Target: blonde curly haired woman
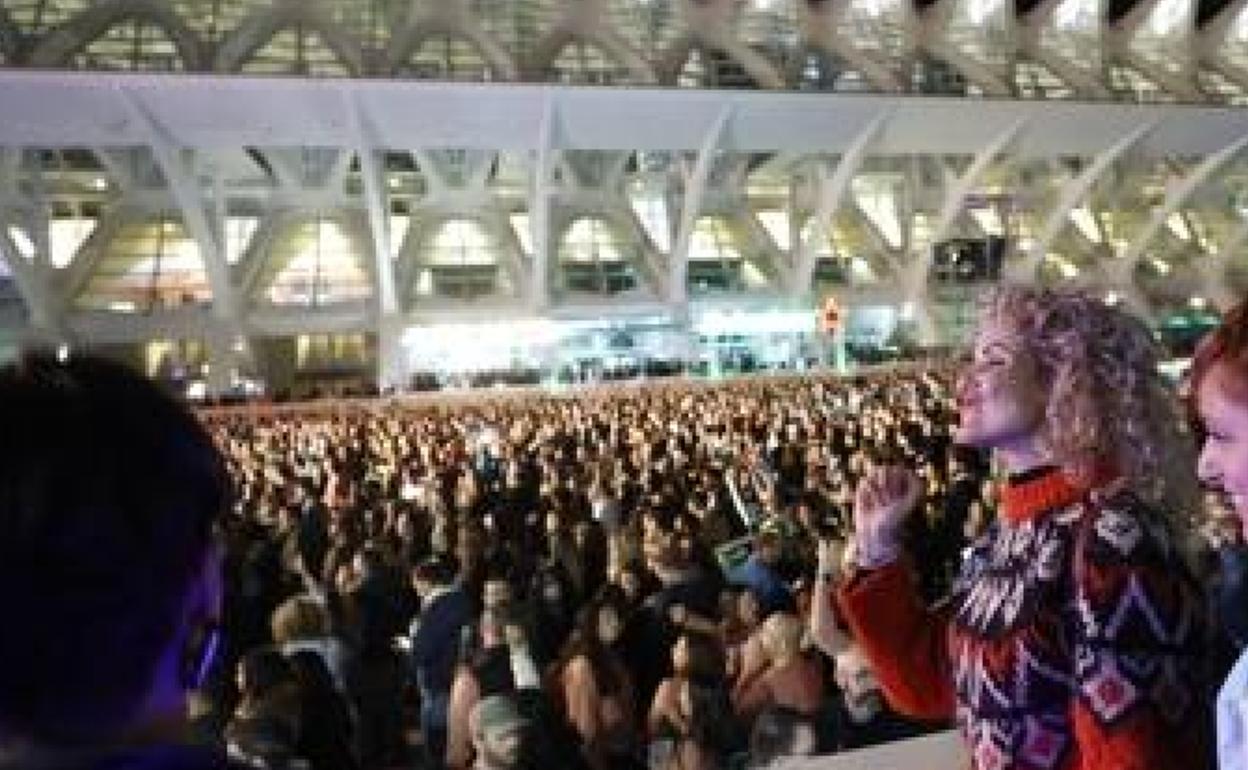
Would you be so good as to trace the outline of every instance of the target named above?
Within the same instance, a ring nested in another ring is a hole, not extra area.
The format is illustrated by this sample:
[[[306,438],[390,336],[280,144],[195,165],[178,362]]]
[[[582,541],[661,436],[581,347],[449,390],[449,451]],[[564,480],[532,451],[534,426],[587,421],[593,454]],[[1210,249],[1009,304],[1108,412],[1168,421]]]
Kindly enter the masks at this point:
[[[902,523],[921,497],[922,487],[910,471],[894,467],[873,469],[861,482],[855,498],[856,570],[837,594],[848,624],[867,655],[891,704],[902,713],[929,719],[955,718],[977,769],[1118,770],[1204,767],[1209,754],[1207,697],[1200,671],[1205,622],[1200,591],[1186,562],[1187,517],[1198,501],[1191,440],[1185,435],[1177,402],[1158,373],[1156,344],[1144,324],[1084,293],[1005,286],[988,296],[976,335],[972,360],[957,384],[958,443],[990,450],[1010,476],[1001,491],[1000,517],[971,548],[948,600],[936,609],[923,606],[898,542]]]

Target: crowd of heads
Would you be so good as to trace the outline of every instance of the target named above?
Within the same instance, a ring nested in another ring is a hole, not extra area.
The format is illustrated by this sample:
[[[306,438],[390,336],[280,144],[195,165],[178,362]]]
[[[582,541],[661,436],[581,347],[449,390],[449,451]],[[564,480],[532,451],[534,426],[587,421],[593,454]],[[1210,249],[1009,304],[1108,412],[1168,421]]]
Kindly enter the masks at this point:
[[[921,471],[928,489],[912,533],[929,598],[940,597],[954,575],[963,545],[989,522],[993,503],[984,458],[950,444],[952,371],[924,368],[846,380],[814,377],[603,387],[565,396],[421,397],[407,400],[223,410],[202,415],[236,482],[238,499],[223,524],[226,553],[226,657],[231,666],[257,648],[296,649],[322,639],[331,678],[354,711],[357,750],[366,762],[393,763],[405,749],[404,721],[364,725],[391,710],[412,713],[412,688],[360,687],[357,681],[403,683],[403,642],[424,601],[449,589],[465,592],[472,606],[471,622],[458,633],[454,667],[486,669],[490,649],[523,647],[533,664],[537,687],[578,734],[560,695],[561,675],[583,659],[599,695],[625,703],[626,725],[605,755],[579,748],[593,763],[618,750],[641,758],[660,724],[646,724],[665,680],[680,680],[670,711],[686,716],[676,732],[725,752],[746,755],[751,725],[784,723],[784,688],[829,694],[800,702],[821,751],[839,747],[835,724],[846,712],[868,718],[883,710],[882,699],[854,689],[847,712],[833,658],[812,648],[807,631],[818,542],[847,538],[854,488],[867,468],[884,461],[908,462]],[[474,739],[470,714],[451,713],[450,744]],[[229,720],[236,687],[227,681],[214,692],[223,722]],[[766,673],[796,660],[815,663],[768,679]]]
[[[25,635],[0,634],[0,693],[1,733],[49,742],[89,742],[190,687],[198,735],[253,766],[274,768],[473,767],[764,767],[785,756],[853,748],[926,730],[890,713],[863,655],[849,639],[838,651],[812,641],[811,604],[828,601],[815,577],[822,549],[848,541],[855,488],[870,469],[889,462],[916,468],[925,489],[905,534],[925,599],[935,602],[948,592],[965,548],[994,518],[993,471],[985,454],[954,445],[956,370],[938,366],[895,368],[855,378],[801,376],[595,387],[563,395],[502,394],[208,409],[196,417],[113,365],[33,355],[0,376],[0,455],[0,503],[17,512],[0,529],[0,588],[35,584],[39,589],[1,593],[17,617],[32,618]],[[1051,434],[1077,462],[1112,455],[1139,479],[1180,472],[1165,455],[1187,439],[1158,378],[1132,379],[1099,351],[1109,345],[1119,359],[1150,347],[1134,326],[1089,328],[1079,298],[1037,309],[1003,292],[985,314],[1004,334],[1049,340],[1037,354],[1049,373]],[[1243,543],[1220,499],[1172,507],[1200,516],[1207,556]],[[432,606],[452,594],[460,603],[436,639],[430,643]],[[1209,347],[1197,362],[1197,388],[1212,369]],[[1243,340],[1229,339],[1218,350],[1241,351]],[[152,681],[169,682],[168,694],[145,688]],[[1222,612],[1231,634],[1236,626],[1234,608]]]

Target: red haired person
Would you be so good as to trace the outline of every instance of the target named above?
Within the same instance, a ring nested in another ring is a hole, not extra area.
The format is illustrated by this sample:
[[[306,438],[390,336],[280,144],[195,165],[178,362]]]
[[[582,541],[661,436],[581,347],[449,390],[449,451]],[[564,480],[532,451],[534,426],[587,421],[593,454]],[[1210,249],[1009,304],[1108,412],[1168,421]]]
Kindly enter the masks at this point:
[[[899,545],[902,524],[920,500],[924,487],[909,470],[876,467],[860,482],[855,501],[856,569],[837,594],[843,611],[894,709],[918,718],[956,720],[977,770],[1131,770],[1202,767],[1209,752],[1201,653],[1205,635],[1203,600],[1181,545],[1188,540],[1184,517],[1195,509],[1194,451],[1182,430],[1178,404],[1157,372],[1157,348],[1147,329],[1129,316],[1083,293],[1003,286],[987,299],[974,342],[973,359],[958,381],[958,443],[991,451],[1010,477],[1002,490],[1000,516],[970,548],[947,601],[932,609],[920,602],[915,576]]]
[[[1239,519],[1241,527],[1248,534],[1248,304],[1242,304],[1228,314],[1222,325],[1202,342],[1193,363],[1190,380],[1192,398],[1205,438],[1198,464],[1198,472],[1202,481],[1224,492]],[[1217,697],[1217,744],[1218,762],[1220,770],[1243,770],[1248,768],[1248,652],[1244,652],[1229,674]]]

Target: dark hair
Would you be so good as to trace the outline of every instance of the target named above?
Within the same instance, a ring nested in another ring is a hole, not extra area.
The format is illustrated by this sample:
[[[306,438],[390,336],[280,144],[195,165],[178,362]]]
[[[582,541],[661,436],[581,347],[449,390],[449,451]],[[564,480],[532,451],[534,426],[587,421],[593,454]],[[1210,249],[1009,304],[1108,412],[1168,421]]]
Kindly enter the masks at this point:
[[[612,665],[613,658],[618,664],[615,652],[599,638],[599,614],[605,609],[615,610],[622,627],[629,611],[621,593],[602,590],[577,613],[575,629],[565,645],[555,669],[560,671],[575,658],[583,656],[589,661],[598,690],[604,695],[615,695],[625,686],[616,667]]]
[[[776,705],[766,708],[756,716],[750,736],[750,767],[765,767],[780,759],[793,756],[799,727],[805,725],[814,730],[815,726],[811,717],[789,707]]]
[[[262,697],[280,687],[295,682],[295,675],[291,665],[279,651],[271,647],[259,647],[251,650],[244,654],[239,664],[244,678],[244,695],[255,697]]]
[[[148,381],[119,364],[79,355],[61,362],[48,353],[29,352],[0,372],[0,603],[17,625],[0,635],[0,733],[50,743],[97,739],[127,725],[151,686],[158,663],[182,630],[187,603],[205,566],[215,523],[230,499],[224,463],[205,430],[187,410]]]
[[[413,568],[413,574],[416,579],[428,582],[434,585],[441,586],[449,585],[454,582],[455,576],[454,566],[446,557],[436,555],[427,558]]]
[[[739,748],[743,735],[731,704],[726,678],[726,658],[722,645],[713,636],[697,633],[682,634],[688,649],[688,668],[683,674],[689,692],[690,706],[688,736],[704,749],[722,758]]]

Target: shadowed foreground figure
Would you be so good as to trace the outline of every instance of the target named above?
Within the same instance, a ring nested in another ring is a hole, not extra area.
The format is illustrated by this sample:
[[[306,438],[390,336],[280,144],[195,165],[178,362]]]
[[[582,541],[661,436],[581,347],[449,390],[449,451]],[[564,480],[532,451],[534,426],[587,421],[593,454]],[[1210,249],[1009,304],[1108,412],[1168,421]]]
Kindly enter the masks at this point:
[[[0,371],[0,603],[12,621],[0,635],[0,768],[55,768],[59,770],[165,768],[192,770],[228,767],[222,755],[188,745],[187,694],[199,684],[215,649],[221,598],[219,556],[213,542],[214,525],[229,500],[227,475],[212,441],[190,413],[148,381],[117,364],[83,356],[61,361],[45,353],[30,353]]]

